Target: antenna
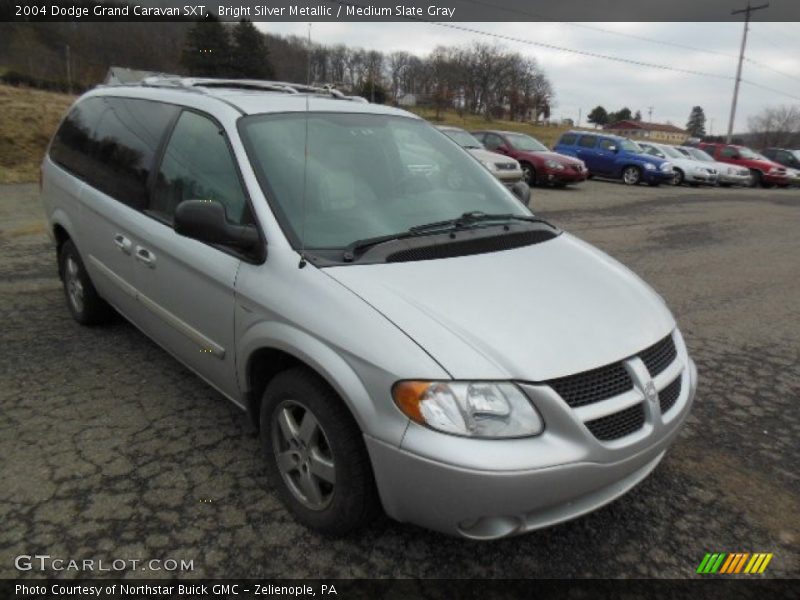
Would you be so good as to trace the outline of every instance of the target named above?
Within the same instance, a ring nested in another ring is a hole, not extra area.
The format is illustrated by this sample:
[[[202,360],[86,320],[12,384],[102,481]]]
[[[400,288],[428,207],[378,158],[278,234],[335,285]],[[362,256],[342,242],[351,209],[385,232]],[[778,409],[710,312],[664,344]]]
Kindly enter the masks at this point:
[[[298,268],[303,269],[307,264],[305,252],[306,234],[306,207],[307,185],[307,176],[309,153],[309,106],[310,90],[306,90],[305,103],[304,155],[303,176],[302,201],[301,248]],[[308,70],[307,74],[308,80],[307,85],[310,85],[311,63],[311,22],[308,25]]]

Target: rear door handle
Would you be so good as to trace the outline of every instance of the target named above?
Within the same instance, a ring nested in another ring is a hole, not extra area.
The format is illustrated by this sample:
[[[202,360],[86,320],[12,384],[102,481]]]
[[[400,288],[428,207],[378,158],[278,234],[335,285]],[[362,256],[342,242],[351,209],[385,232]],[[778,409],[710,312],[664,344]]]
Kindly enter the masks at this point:
[[[126,254],[131,254],[132,243],[130,239],[121,234],[115,234],[114,239],[114,243],[119,249],[121,251]]]
[[[155,255],[147,249],[141,246],[137,246],[135,252],[135,258],[150,268],[155,268],[156,259]]]

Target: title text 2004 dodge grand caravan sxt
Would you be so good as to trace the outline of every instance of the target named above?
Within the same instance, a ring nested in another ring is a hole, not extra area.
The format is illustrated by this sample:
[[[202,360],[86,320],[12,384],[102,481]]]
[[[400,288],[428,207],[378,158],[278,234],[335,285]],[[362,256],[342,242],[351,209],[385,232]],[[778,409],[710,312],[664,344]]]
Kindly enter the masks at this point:
[[[70,312],[82,324],[100,323],[114,308],[250,415],[260,432],[272,485],[299,522],[338,535],[364,523],[381,508],[396,519],[475,539],[497,538],[547,526],[591,511],[624,494],[654,470],[688,414],[696,388],[697,372],[674,320],[660,296],[627,269],[594,248],[538,218],[461,147],[426,122],[403,111],[356,101],[335,91],[263,82],[162,79],[135,85],[99,88],[78,99],[59,128],[43,163],[43,198]],[[527,203],[528,188],[518,183],[516,194]]]

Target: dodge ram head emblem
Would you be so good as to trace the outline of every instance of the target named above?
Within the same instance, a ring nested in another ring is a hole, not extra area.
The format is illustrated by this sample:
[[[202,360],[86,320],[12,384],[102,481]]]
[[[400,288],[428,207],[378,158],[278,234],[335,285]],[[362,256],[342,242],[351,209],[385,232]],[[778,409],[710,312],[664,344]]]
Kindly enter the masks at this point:
[[[646,385],[644,389],[644,394],[646,399],[654,404],[658,399],[658,394],[653,381],[651,379]]]

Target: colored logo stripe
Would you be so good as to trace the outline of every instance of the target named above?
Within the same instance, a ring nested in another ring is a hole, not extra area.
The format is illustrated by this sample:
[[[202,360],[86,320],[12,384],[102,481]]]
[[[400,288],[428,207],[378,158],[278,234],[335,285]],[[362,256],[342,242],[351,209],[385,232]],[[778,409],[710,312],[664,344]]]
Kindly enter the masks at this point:
[[[696,572],[700,574],[736,574],[740,573],[751,574],[763,573],[774,555],[771,553],[706,553]]]

